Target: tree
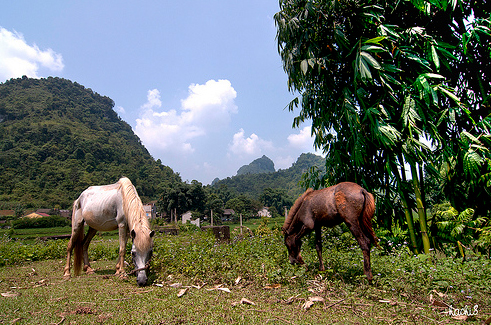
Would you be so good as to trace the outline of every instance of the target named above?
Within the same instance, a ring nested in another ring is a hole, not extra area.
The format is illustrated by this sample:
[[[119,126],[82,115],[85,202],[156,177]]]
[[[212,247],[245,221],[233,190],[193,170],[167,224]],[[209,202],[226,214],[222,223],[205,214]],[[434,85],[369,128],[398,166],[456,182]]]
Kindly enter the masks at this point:
[[[222,215],[223,213],[224,204],[222,200],[216,193],[211,193],[207,196],[206,205],[206,209],[205,213],[206,213],[211,216],[211,211],[213,211],[214,217]]]
[[[455,141],[463,131],[473,129],[487,121],[490,78],[489,71],[480,70],[479,64],[489,68],[489,9],[483,4],[452,1],[417,0],[392,2],[363,0],[352,1],[282,0],[276,17],[278,47],[288,79],[289,90],[301,94],[288,105],[290,110],[301,108],[293,123],[296,128],[307,119],[311,119],[315,145],[326,153],[326,174],[310,182],[318,187],[329,185],[345,180],[355,181],[377,194],[379,219],[391,219],[394,215],[394,202],[400,202],[404,209],[413,247],[416,252],[416,239],[410,210],[416,206],[424,251],[428,252],[430,247],[424,202],[423,170],[436,171],[443,162],[451,161],[456,151]],[[412,186],[407,186],[406,165],[412,178]],[[475,16],[474,24],[465,23],[472,12]],[[471,42],[469,34],[476,35]],[[481,127],[487,137],[490,133]]]
[[[290,208],[293,204],[293,202],[288,196],[284,190],[278,189],[266,188],[261,195],[260,200],[265,206],[269,207],[273,207],[276,212],[280,214],[282,213],[285,207]]]
[[[233,209],[236,213],[240,214],[244,214],[245,219],[246,218],[254,216],[259,209],[261,204],[257,201],[252,199],[245,195],[240,195],[230,200],[225,204],[226,208]]]
[[[173,215],[174,212],[180,215],[188,211],[194,211],[200,213],[204,213],[207,206],[207,196],[201,183],[195,180],[193,180],[191,184],[185,183],[176,183],[164,188],[158,203],[158,209],[160,213],[165,213],[169,216]]]

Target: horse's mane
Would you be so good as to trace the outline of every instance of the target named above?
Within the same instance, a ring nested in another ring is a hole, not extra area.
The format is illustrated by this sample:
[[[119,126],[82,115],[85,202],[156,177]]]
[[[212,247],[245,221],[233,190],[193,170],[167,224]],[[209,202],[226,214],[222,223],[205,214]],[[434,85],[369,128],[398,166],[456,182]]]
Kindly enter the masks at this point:
[[[289,212],[287,218],[286,216],[284,224],[282,228],[283,233],[288,233],[289,229],[298,210],[303,202],[303,201],[307,195],[314,191],[312,188],[309,188],[298,198],[297,199],[292,207]]]
[[[148,232],[150,232],[150,224],[143,208],[143,205],[137,193],[136,189],[128,178],[124,177],[118,181],[121,187],[121,191],[123,198],[123,207],[124,213],[127,219],[130,230],[136,228],[134,227],[139,226],[140,230],[144,232],[144,228],[147,228]]]

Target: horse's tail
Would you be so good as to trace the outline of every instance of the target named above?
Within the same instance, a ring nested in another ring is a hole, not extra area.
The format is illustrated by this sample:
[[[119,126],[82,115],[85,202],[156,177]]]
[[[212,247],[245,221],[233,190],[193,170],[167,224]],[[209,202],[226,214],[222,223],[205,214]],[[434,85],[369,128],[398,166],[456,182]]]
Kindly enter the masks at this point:
[[[295,215],[302,204],[305,198],[309,193],[313,192],[313,188],[309,188],[298,198],[297,199],[292,207],[289,212],[287,217],[286,218],[284,224],[282,228],[283,233],[287,233],[289,229]]]
[[[375,204],[373,195],[362,188],[362,192],[365,198],[365,202],[363,210],[361,216],[361,227],[364,234],[369,238],[371,243],[379,247],[378,240],[372,227],[371,221],[374,215],[375,211]]]
[[[79,231],[74,234],[72,230],[72,236],[71,241],[74,252],[74,274],[78,276],[81,272],[83,263],[83,249],[84,227],[84,222],[82,221]],[[73,210],[72,223],[76,221],[74,217],[77,212],[80,208],[79,200],[77,199],[73,205]],[[72,224],[72,229],[74,226]]]

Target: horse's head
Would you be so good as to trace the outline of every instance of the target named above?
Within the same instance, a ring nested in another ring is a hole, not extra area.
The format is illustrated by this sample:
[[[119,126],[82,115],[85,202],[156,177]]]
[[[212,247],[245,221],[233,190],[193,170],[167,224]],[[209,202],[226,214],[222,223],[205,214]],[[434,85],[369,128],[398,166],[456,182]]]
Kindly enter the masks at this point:
[[[289,260],[291,264],[304,264],[304,262],[300,254],[302,242],[300,237],[299,239],[296,234],[291,234],[285,233],[285,244],[288,250],[289,256]]]
[[[133,262],[135,266],[135,270],[132,272],[136,273],[137,279],[137,284],[140,286],[145,286],[147,282],[147,271],[149,268],[150,260],[152,256],[153,248],[153,241],[154,231],[150,231],[149,233],[145,231],[139,231],[138,233],[133,229],[131,232],[131,236],[133,240],[133,243],[131,251]]]

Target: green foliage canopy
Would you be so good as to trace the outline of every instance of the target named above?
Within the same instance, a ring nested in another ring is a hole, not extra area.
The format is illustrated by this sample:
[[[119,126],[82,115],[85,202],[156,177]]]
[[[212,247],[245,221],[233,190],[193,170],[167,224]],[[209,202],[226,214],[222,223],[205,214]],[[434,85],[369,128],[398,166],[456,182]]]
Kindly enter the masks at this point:
[[[394,206],[400,202],[406,210],[416,205],[418,209],[425,250],[428,246],[424,205],[423,166],[437,178],[439,166],[446,166],[449,186],[446,193],[452,197],[451,186],[464,186],[456,198],[479,211],[489,211],[489,195],[476,180],[489,174],[489,132],[491,120],[489,114],[491,80],[490,57],[491,23],[489,6],[482,2],[416,0],[391,2],[371,0],[351,1],[282,0],[276,16],[278,47],[288,79],[289,90],[300,93],[289,105],[290,110],[301,109],[294,121],[294,127],[311,118],[315,145],[326,153],[327,173],[312,181],[317,186],[326,186],[345,180],[356,181],[378,195],[379,220],[390,220]],[[412,178],[412,188],[406,184],[406,168],[409,164]],[[472,199],[476,193],[485,193],[478,201]],[[416,204],[408,202],[413,194]],[[467,175],[467,180],[456,175]]]
[[[110,98],[100,95],[78,84],[61,78],[31,79],[25,77],[18,79],[12,79],[0,85],[0,206],[17,206],[50,208],[59,205],[64,208],[68,208],[76,197],[88,186],[114,183],[122,176],[130,177],[143,200],[156,199],[164,187],[181,181],[180,177],[169,168],[154,160],[127,123],[121,120],[113,109],[114,103]]]

